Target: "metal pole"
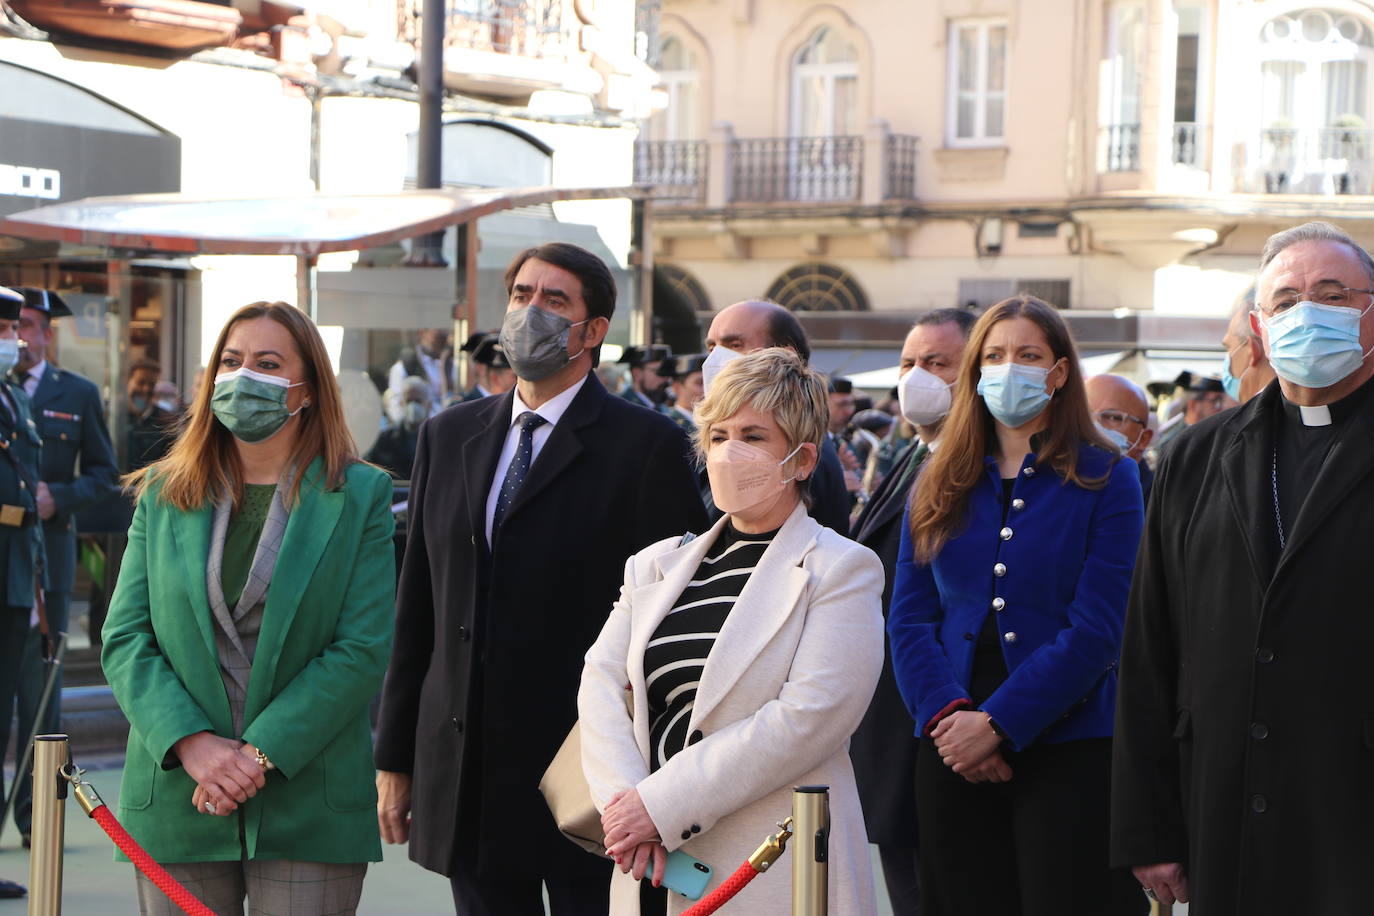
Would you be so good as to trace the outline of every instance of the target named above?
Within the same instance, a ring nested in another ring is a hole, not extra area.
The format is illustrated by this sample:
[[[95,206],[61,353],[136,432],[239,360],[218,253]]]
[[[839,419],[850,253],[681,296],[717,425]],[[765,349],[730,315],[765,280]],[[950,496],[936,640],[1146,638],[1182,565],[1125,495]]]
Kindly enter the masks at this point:
[[[799,786],[794,788],[793,805],[793,818],[794,822],[792,916],[826,916],[828,909],[828,855],[830,824],[828,800],[828,786]]]
[[[42,728],[43,724],[65,656],[67,637],[66,633],[59,633],[53,659],[45,662],[46,672],[44,686],[37,709],[31,734],[26,737],[22,759],[16,769],[16,779],[12,782],[11,790],[5,801],[3,812],[0,816],[0,834],[2,836],[5,824],[9,821],[14,808],[21,780],[18,775],[28,771],[33,756],[37,730]]]
[[[64,813],[68,782],[62,772],[70,758],[68,735],[38,735],[34,748],[32,832],[32,844],[29,883],[29,916],[60,916],[61,911],[64,834]]]
[[[312,322],[318,322],[317,257],[312,255],[298,255],[297,260],[297,308],[308,315]]]
[[[456,300],[452,317],[454,329],[453,336],[455,354],[470,335],[478,330],[477,273],[477,254],[479,246],[478,221],[474,219],[456,226],[456,248],[459,262],[456,266]],[[459,376],[458,383],[460,392],[469,389],[473,383],[471,354],[464,354],[458,365]]]
[[[416,186],[422,189],[431,188],[436,189],[442,187],[442,134],[444,51],[444,41],[446,26],[446,0],[423,0],[421,11],[421,30],[418,69],[419,115]],[[409,266],[445,266],[442,251],[443,231],[415,238],[408,262]]]
[[[629,257],[630,266],[635,272],[635,299],[631,314],[630,343],[634,345],[648,345],[654,343],[653,312],[653,247],[647,199],[632,199],[631,228],[631,239]]]

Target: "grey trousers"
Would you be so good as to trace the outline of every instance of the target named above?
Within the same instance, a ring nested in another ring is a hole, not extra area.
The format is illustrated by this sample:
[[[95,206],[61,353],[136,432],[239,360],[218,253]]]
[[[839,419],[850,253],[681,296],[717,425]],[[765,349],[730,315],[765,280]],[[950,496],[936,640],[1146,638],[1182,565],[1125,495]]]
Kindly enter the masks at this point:
[[[354,916],[360,899],[368,863],[321,863],[290,860],[247,860],[197,863],[175,863],[163,865],[169,873],[218,916],[243,916],[246,895],[249,916]],[[144,916],[179,916],[182,911],[153,883],[136,870],[140,913]]]

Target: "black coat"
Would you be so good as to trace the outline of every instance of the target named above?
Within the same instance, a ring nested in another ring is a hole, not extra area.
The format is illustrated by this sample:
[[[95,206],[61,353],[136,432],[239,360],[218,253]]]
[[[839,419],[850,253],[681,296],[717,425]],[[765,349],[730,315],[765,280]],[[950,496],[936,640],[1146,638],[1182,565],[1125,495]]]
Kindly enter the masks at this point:
[[[599,633],[623,582],[625,562],[635,551],[666,536],[704,530],[705,518],[689,459],[687,438],[670,419],[609,395],[594,376],[589,376],[534,461],[488,552],[485,535],[485,505],[511,419],[513,393],[455,405],[422,425],[412,483],[408,540],[398,587],[396,637],[381,704],[376,753],[379,769],[413,773],[410,857],[427,868],[449,875],[455,851],[476,851],[479,876],[493,879],[544,876],[586,869],[591,857],[558,834],[537,787],[542,774],[576,719],[576,696],[585,653]]]
[[[1112,859],[1123,866],[1178,861],[1188,867],[1195,916],[1259,916],[1298,913],[1332,916],[1369,912],[1368,869],[1374,857],[1374,678],[1368,669],[1374,619],[1370,612],[1369,549],[1374,540],[1374,401],[1369,398],[1345,421],[1297,519],[1288,524],[1288,547],[1279,554],[1271,471],[1281,404],[1277,382],[1248,403],[1183,431],[1156,476],[1132,592],[1120,673],[1114,765]]]
[[[870,842],[886,845],[916,847],[917,839],[914,773],[919,740],[915,735],[915,724],[899,693],[892,668],[890,645],[886,641],[883,669],[867,713],[851,739],[850,752]],[[882,602],[885,617],[888,610],[901,537],[901,526],[914,477],[913,463],[919,464],[930,451],[918,443],[911,444],[897,458],[887,476],[880,483],[853,526],[851,538],[875,551],[884,565],[885,581]]]

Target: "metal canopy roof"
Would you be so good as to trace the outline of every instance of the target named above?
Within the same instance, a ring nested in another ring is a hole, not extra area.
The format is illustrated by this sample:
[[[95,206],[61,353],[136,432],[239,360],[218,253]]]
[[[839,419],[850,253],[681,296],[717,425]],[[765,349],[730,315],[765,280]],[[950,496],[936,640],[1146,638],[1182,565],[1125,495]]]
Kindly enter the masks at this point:
[[[189,254],[287,255],[306,256],[381,246],[467,222],[503,210],[567,200],[646,199],[652,192],[643,186],[575,188],[481,188],[408,190],[389,194],[363,195],[304,194],[257,198],[156,194],[89,198],[16,213],[0,221],[0,234],[85,245]]]

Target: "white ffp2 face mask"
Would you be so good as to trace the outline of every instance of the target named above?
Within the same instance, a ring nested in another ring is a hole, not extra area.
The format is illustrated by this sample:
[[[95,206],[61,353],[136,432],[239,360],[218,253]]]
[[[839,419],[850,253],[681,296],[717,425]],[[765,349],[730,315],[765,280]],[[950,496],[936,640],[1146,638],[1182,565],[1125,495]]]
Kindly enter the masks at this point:
[[[898,399],[903,417],[916,426],[930,427],[942,420],[948,413],[952,404],[951,385],[932,373],[918,366],[913,366],[900,381],[898,388]]]
[[[712,383],[723,367],[732,361],[741,357],[745,354],[720,346],[716,346],[702,363],[703,395],[709,395]]]

